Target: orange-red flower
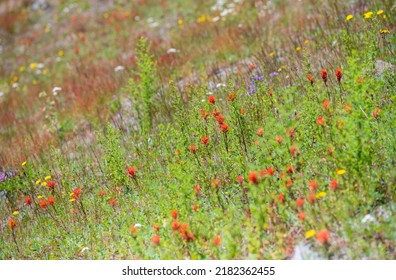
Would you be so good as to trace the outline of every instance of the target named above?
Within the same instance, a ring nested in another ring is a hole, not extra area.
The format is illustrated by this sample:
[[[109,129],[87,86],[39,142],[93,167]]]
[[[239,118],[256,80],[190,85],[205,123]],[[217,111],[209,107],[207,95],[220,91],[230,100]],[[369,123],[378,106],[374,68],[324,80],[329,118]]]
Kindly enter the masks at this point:
[[[325,111],[325,109],[329,109],[330,107],[330,101],[327,99],[326,98],[322,104],[322,107]]]
[[[39,204],[42,209],[46,209],[47,207],[47,201],[45,200],[41,200],[40,199]]]
[[[106,191],[104,190],[100,190],[98,194],[103,197],[106,195]]]
[[[198,197],[200,195],[201,189],[199,185],[195,185],[197,186],[194,186],[195,195]]]
[[[242,176],[238,176],[237,178],[237,182],[240,184],[242,184],[244,180]]]
[[[25,199],[25,204],[30,205],[32,202],[32,200],[30,196],[27,196]]]
[[[56,184],[56,182],[54,181],[48,181],[47,183],[47,187],[52,190],[53,190]]]
[[[198,209],[197,205],[192,205],[192,208],[193,212],[196,212]]]
[[[287,179],[286,183],[285,181],[285,186],[288,187],[292,187],[293,186],[293,182],[292,179],[288,178],[290,179]]]
[[[262,137],[263,135],[264,129],[263,128],[259,128],[256,133],[259,137]]]
[[[299,220],[304,220],[306,216],[304,212],[300,212],[298,216]]]
[[[217,121],[219,125],[223,124],[225,120],[225,117],[220,114],[219,114],[214,118],[216,118],[216,122]]]
[[[379,114],[381,111],[381,109],[377,108],[372,112],[372,116],[376,119],[378,118]]]
[[[279,194],[278,197],[279,200],[282,204],[284,201],[284,195],[283,194]]]
[[[319,126],[323,126],[325,123],[325,119],[321,116],[319,116],[316,121],[317,125]]]
[[[274,176],[276,174],[276,170],[274,168],[270,167],[266,169],[266,171],[268,175]]]
[[[282,143],[283,139],[283,137],[278,135],[279,136],[275,136],[277,137],[275,138],[277,143],[280,144]]]
[[[16,225],[16,221],[14,219],[10,218],[9,217],[8,224],[10,229],[13,230],[15,229]]]
[[[177,220],[173,220],[171,227],[173,230],[178,230],[180,226],[180,224]]]
[[[296,156],[297,148],[298,147],[293,146],[291,147],[290,148],[290,153],[292,157],[295,157]]]
[[[338,184],[338,181],[334,179],[330,181],[330,187],[329,185],[330,190],[334,190],[333,191],[337,188]]]
[[[113,200],[112,198],[109,202],[110,205],[114,207],[116,205],[117,201],[114,197]]]
[[[322,81],[323,80],[325,84],[326,86],[327,84],[327,71],[328,70],[325,69],[321,70]]]
[[[221,244],[221,240],[220,236],[215,236],[213,242],[214,246],[217,246]]]
[[[229,93],[227,99],[227,101],[231,101],[230,102],[236,99],[236,97],[237,97],[235,93]]]
[[[216,188],[219,188],[220,181],[218,179],[214,179],[212,182]]]
[[[178,215],[178,211],[176,210],[172,210],[171,213],[171,215],[173,219],[177,219]]]
[[[195,154],[197,150],[197,147],[195,145],[191,145],[190,148],[190,152]]]
[[[137,232],[138,231],[138,227],[137,227],[133,225],[131,226],[130,227],[130,233],[133,234]]]
[[[322,244],[328,244],[330,240],[330,234],[328,230],[324,229],[316,233],[316,239]]]
[[[215,97],[212,95],[210,95],[208,99],[210,104],[215,104]]]
[[[339,68],[338,67],[335,71],[335,73],[338,83],[342,82],[341,81],[342,75],[342,70]]]
[[[316,199],[315,193],[310,193],[308,197],[308,201],[311,203],[314,203]]]
[[[248,177],[248,180],[252,183],[256,185],[259,183],[258,175],[256,171],[255,173],[254,171],[250,173]]]
[[[155,245],[159,245],[160,241],[160,236],[158,235],[154,235],[151,239],[151,240]]]
[[[312,86],[314,82],[313,76],[310,74],[309,75],[308,73],[307,78],[310,82]]]
[[[130,167],[129,166],[127,170],[128,174],[132,177],[135,177],[136,175],[135,168],[131,166]]]
[[[82,192],[81,188],[76,188],[74,189],[73,189],[72,193],[74,194],[72,195],[75,200],[77,200],[80,196]]]
[[[55,201],[54,197],[49,197],[47,201],[49,205],[53,206],[55,202]]]
[[[298,207],[302,207],[303,206],[305,201],[304,198],[298,198],[296,201],[296,206]]]
[[[203,136],[205,137],[202,137],[201,142],[203,145],[208,145],[209,141],[209,138],[207,136]]]
[[[155,231],[159,231],[160,229],[160,227],[158,225],[154,224],[153,227],[154,232]]]
[[[319,187],[318,183],[314,180],[311,180],[309,183],[309,188],[311,192],[312,192],[318,188]]]
[[[225,133],[228,132],[229,128],[229,126],[227,124],[223,123],[220,125],[220,130]]]

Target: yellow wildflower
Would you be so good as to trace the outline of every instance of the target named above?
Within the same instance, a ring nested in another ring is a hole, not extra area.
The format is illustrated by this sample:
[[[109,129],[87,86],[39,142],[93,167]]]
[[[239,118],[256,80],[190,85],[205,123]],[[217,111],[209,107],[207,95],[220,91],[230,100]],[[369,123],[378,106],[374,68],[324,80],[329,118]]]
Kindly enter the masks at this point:
[[[373,13],[374,12],[369,11],[369,12],[364,13],[364,18],[368,19],[372,17]]]
[[[46,181],[52,178],[51,175],[49,175],[44,178]]]
[[[305,40],[304,43],[305,45],[309,44],[309,40]]]
[[[31,63],[29,66],[32,70],[36,69],[38,65],[37,63]]]
[[[49,33],[51,31],[50,27],[47,26],[44,31],[45,33]]]
[[[275,52],[272,52],[268,55],[271,57],[275,56]]]
[[[68,201],[73,202],[75,201],[75,198],[72,198]]]
[[[200,15],[202,16],[198,18],[197,21],[198,23],[202,23],[206,21],[207,19],[206,15]]]
[[[25,67],[23,66],[22,65],[19,69],[20,72],[24,72],[25,71]]]
[[[345,20],[346,21],[348,21],[352,19],[353,17],[354,16],[350,14],[349,16],[348,14]]]
[[[183,20],[181,19],[178,20],[178,25],[182,25],[183,24]]]
[[[20,165],[24,166],[28,163],[25,161]]]
[[[64,55],[64,51],[63,50],[59,50],[58,52],[58,56],[61,57]]]
[[[306,232],[305,236],[306,238],[310,238],[316,235],[316,231],[314,230],[310,230]]]
[[[41,180],[40,179],[36,181],[35,184],[37,185],[41,183]]]
[[[13,215],[18,215],[19,213],[19,211],[15,211],[14,210]]]
[[[300,51],[301,49],[301,47],[297,47],[296,50],[296,51]]]
[[[382,29],[381,31],[380,29],[380,34],[388,34],[391,32],[387,29]]]
[[[321,198],[326,196],[327,195],[326,192],[320,192],[316,194],[315,197],[317,198]]]
[[[345,174],[346,172],[346,170],[342,169],[338,170],[335,172],[339,175]]]
[[[105,19],[109,18],[109,12],[108,14],[107,12],[103,14],[103,16]]]
[[[44,197],[41,195],[40,195],[36,198],[41,199]]]
[[[377,13],[377,15],[380,15],[384,13],[384,11],[383,10],[379,10]]]
[[[41,186],[47,186],[47,182],[43,182],[42,181]]]

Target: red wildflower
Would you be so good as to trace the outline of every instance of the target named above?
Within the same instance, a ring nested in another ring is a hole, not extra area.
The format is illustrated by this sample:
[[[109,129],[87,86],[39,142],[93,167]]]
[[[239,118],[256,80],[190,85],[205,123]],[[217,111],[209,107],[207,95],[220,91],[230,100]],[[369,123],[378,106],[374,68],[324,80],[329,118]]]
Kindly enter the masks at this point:
[[[256,66],[252,63],[251,62],[249,66],[250,70],[252,70],[256,68]]]
[[[381,111],[381,109],[377,108],[372,112],[372,116],[376,119],[378,118],[379,114]]]
[[[216,120],[220,125],[224,123],[225,119],[224,116],[223,116],[220,114],[219,114],[215,117],[216,119]]]
[[[215,118],[219,116],[220,114],[221,116],[221,114],[220,110],[214,109],[212,112],[213,117]]]
[[[242,176],[238,176],[237,178],[237,182],[240,184],[242,184],[244,180]]]
[[[76,189],[73,189],[72,193],[74,194],[72,195],[75,200],[77,200],[81,194],[82,192],[83,191],[79,188],[74,188]]]
[[[132,177],[135,177],[136,175],[135,168],[131,166],[130,167],[129,166],[127,170],[128,174]]]
[[[48,181],[47,183],[47,187],[52,190],[53,190],[56,184],[56,182],[52,181]]]
[[[176,210],[172,210],[171,213],[171,215],[173,219],[177,219],[178,215],[178,211]]]
[[[264,129],[263,128],[259,128],[256,133],[259,137],[262,137],[263,135]]]
[[[338,181],[334,179],[330,181],[330,187],[329,185],[330,190],[334,190],[333,191],[337,188],[338,184]]]
[[[53,206],[55,202],[55,201],[54,197],[49,197],[47,201],[49,205]]]
[[[327,84],[327,71],[328,70],[325,69],[321,70],[322,81],[323,80],[325,84],[326,86]]]
[[[195,194],[197,197],[200,195],[201,189],[199,185],[195,185],[197,186],[194,186]]]
[[[155,231],[159,231],[160,229],[160,227],[158,225],[154,224],[153,227],[154,232]]]
[[[214,179],[212,182],[217,189],[219,186],[220,181],[218,179]]]
[[[292,146],[290,149],[290,153],[292,157],[295,157],[296,156],[297,148],[298,147]]]
[[[324,100],[324,102],[322,103],[322,107],[324,110],[329,109],[330,109],[330,101],[328,99]]]
[[[279,200],[282,204],[284,200],[284,195],[283,194],[279,194],[278,197]]]
[[[311,180],[309,183],[309,188],[311,192],[312,192],[318,188],[319,187],[318,183],[314,180]]]
[[[309,75],[308,73],[307,78],[310,82],[312,86],[314,84],[314,80],[312,75],[310,73]]]
[[[278,135],[277,137],[276,135],[276,142],[279,144],[281,144],[283,140],[283,137]]]
[[[295,172],[295,168],[293,166],[289,165],[288,165],[287,169],[287,173],[291,174]]]
[[[330,239],[330,234],[328,230],[325,229],[320,231],[316,234],[316,239],[322,244],[328,244]]]
[[[131,226],[130,227],[130,233],[133,234],[137,232],[138,231],[138,227],[137,227],[133,225]]]
[[[200,111],[200,115],[206,120],[208,119],[209,115],[209,113],[205,112],[207,111],[203,109]]]
[[[217,246],[221,244],[221,240],[220,236],[215,236],[213,242],[214,246]]]
[[[208,101],[209,99],[209,103],[211,104],[214,104],[215,102],[215,97],[212,95],[210,95]]]
[[[116,205],[117,201],[114,197],[113,200],[112,198],[109,202],[109,204],[113,207]]]
[[[245,114],[245,112],[244,108],[241,108],[240,110],[240,114],[243,115]]]
[[[234,93],[229,93],[227,99],[227,101],[231,101],[230,102],[234,100],[235,98],[236,100],[236,94]]]
[[[155,245],[159,245],[160,241],[160,236],[158,235],[154,235],[151,239],[151,240]]]
[[[40,199],[39,204],[42,209],[46,209],[47,207],[47,201],[45,200],[41,200]]]
[[[178,230],[180,226],[179,222],[177,220],[173,220],[171,227],[173,230]]]
[[[16,221],[14,219],[10,218],[9,217],[8,224],[10,229],[13,230],[15,229],[16,225]]]
[[[357,79],[358,84],[359,83],[363,83],[364,81],[365,80],[361,77]]]
[[[254,184],[257,185],[259,183],[258,176],[257,172],[254,172],[254,171],[250,173],[248,177],[248,180]]]
[[[79,48],[77,47],[74,48],[74,52],[77,56],[79,53]]]
[[[198,148],[194,145],[191,145],[190,148],[190,153],[191,151],[194,155],[196,153],[197,149]]]
[[[274,176],[276,174],[276,170],[274,168],[270,167],[269,168],[268,167],[266,171],[267,173],[268,174],[272,176]]]
[[[314,203],[316,199],[315,193],[310,193],[308,197],[308,201],[311,203]]]
[[[342,75],[342,70],[339,68],[338,67],[335,71],[335,73],[338,83],[342,82],[341,81]]]
[[[203,136],[205,137],[202,137],[201,142],[203,145],[207,145],[209,142],[209,138],[207,136]]]
[[[319,116],[316,121],[317,125],[319,126],[323,126],[325,123],[325,121],[323,117]]]
[[[285,186],[288,187],[292,187],[293,186],[293,182],[292,179],[289,178],[285,183]]]
[[[98,194],[103,197],[105,196],[106,192],[105,190],[101,190],[101,192],[100,190]]]
[[[268,92],[268,93],[271,98],[273,96],[273,92],[271,91]]]
[[[193,212],[196,212],[198,209],[197,205],[192,205],[192,208]]]
[[[30,205],[32,202],[32,200],[30,196],[27,196],[25,199],[25,204]]]
[[[220,125],[220,130],[225,133],[228,132],[229,128],[229,126],[227,124],[223,123]]]
[[[294,128],[291,128],[286,130],[287,134],[289,134],[289,135],[292,141],[293,139],[294,141],[296,131],[295,130]]]
[[[299,220],[304,220],[306,216],[304,212],[300,212],[298,216]]]
[[[298,198],[296,201],[296,206],[298,207],[302,207],[303,206],[305,201],[304,198]]]

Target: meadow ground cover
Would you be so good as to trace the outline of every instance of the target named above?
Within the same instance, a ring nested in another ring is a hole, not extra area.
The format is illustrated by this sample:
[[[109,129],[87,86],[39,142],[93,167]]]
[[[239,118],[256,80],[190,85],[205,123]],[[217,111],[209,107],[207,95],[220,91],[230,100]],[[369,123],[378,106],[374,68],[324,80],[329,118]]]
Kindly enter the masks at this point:
[[[302,258],[345,259],[396,259],[395,170],[396,147],[395,132],[395,6],[393,1],[161,1],[151,0],[129,1],[39,1],[14,7],[1,15],[0,70],[0,259],[279,259]]]

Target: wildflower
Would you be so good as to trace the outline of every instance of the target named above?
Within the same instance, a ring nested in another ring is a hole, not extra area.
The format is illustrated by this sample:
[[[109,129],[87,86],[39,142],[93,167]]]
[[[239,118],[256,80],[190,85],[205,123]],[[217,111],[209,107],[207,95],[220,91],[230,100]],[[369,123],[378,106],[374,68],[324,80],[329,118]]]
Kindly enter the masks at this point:
[[[338,184],[339,184],[337,180],[334,179],[330,181],[330,185],[329,186],[330,190],[334,190],[333,191],[337,188]]]
[[[175,219],[175,221],[174,219],[171,226],[172,230],[178,230],[180,226],[179,222]]]
[[[138,231],[138,227],[137,227],[133,225],[131,225],[130,228],[130,233],[133,234],[137,232]]]
[[[46,181],[52,178],[50,175],[47,176],[43,179],[46,180]]]
[[[305,236],[306,238],[310,238],[316,235],[316,231],[314,230],[310,230],[306,232]]]
[[[317,198],[321,198],[326,196],[327,195],[326,192],[320,192],[314,196]]]
[[[23,161],[21,165],[24,166],[28,163],[25,161],[24,162]]]
[[[10,229],[13,230],[15,229],[16,225],[16,221],[14,219],[10,218],[9,217],[8,224]]]
[[[30,196],[28,196],[27,198],[26,196],[25,203],[25,204],[30,205],[32,202],[32,200]]]
[[[127,171],[130,176],[132,177],[136,177],[135,168],[131,166],[129,167],[128,167]]]
[[[48,181],[47,184],[46,184],[49,189],[53,190],[56,184],[56,182],[52,181]]]
[[[275,56],[275,52],[271,52],[269,55],[270,57],[274,57]]]
[[[318,183],[314,180],[311,180],[309,183],[309,187],[311,192],[315,190],[319,187]]]
[[[304,198],[298,198],[296,201],[296,206],[298,207],[302,207],[303,206],[305,201]]]
[[[373,14],[373,12],[369,11],[365,13],[364,14],[364,18],[367,19],[371,18]]]
[[[41,195],[40,195],[36,198],[41,199],[44,197]]]
[[[388,34],[391,32],[387,29],[382,29],[381,31],[380,29],[380,34]]]
[[[242,176],[238,176],[237,178],[237,182],[240,184],[242,184],[244,179],[243,178]]]
[[[53,206],[55,202],[55,201],[54,197],[49,197],[47,201],[49,205]]]
[[[378,108],[377,108],[373,111],[372,116],[376,119],[377,119],[379,115],[379,113],[382,111]]]
[[[228,132],[229,128],[230,127],[226,124],[224,123],[220,125],[220,130],[225,133]]]
[[[197,205],[192,205],[192,208],[193,212],[196,212],[198,209]]]
[[[214,246],[217,246],[221,244],[221,240],[220,236],[215,236],[213,242]]]
[[[315,193],[311,192],[308,197],[308,201],[311,203],[314,203],[316,199]]]
[[[327,86],[327,70],[326,69],[322,69],[321,72],[322,79],[326,86]]]
[[[338,170],[335,172],[339,175],[342,175],[346,173],[346,170],[342,169]]]
[[[215,104],[215,97],[212,95],[210,95],[208,99],[210,104]]]
[[[279,194],[278,197],[279,200],[282,204],[284,201],[284,195],[283,194]]]
[[[209,141],[209,138],[207,136],[203,136],[205,137],[202,137],[201,142],[203,145],[208,145]]]
[[[290,149],[290,153],[292,157],[295,157],[296,156],[297,148],[298,147],[292,146]],[[297,154],[298,156],[298,153]]]
[[[326,109],[330,109],[330,101],[327,99],[325,99],[322,104],[322,108],[325,110]]]
[[[159,231],[160,229],[160,227],[158,225],[154,224],[153,227],[154,232],[155,231]]]
[[[176,210],[172,210],[171,213],[171,215],[173,219],[177,219],[178,215],[178,211]]]
[[[271,98],[273,96],[273,92],[271,91],[268,92],[268,93]]]
[[[283,137],[278,135],[278,137],[277,135],[275,139],[278,144],[281,144],[283,140]]]
[[[160,236],[158,235],[154,235],[151,239],[151,240],[155,245],[159,245],[160,241]]]
[[[342,75],[342,70],[339,68],[338,67],[335,71],[335,73],[338,83],[342,82],[341,81]]]
[[[222,125],[224,122],[225,118],[220,114],[219,114],[215,117],[216,119],[216,121],[220,124],[218,125]]]
[[[304,212],[300,212],[298,216],[299,221],[300,220],[304,220],[306,216]]]
[[[61,57],[64,55],[64,51],[63,50],[59,50],[58,52],[58,56]]]
[[[359,83],[363,83],[364,82],[364,78],[361,77],[357,79],[358,84]]]
[[[293,182],[292,179],[289,178],[285,183],[285,186],[288,187],[292,187],[293,186]]]
[[[354,16],[350,14],[349,16],[348,14],[345,20],[346,21],[348,21],[352,19],[353,17]]]
[[[15,216],[19,214],[19,211],[15,211],[14,210],[13,215],[15,215]]]
[[[307,45],[309,44],[309,40],[308,39],[304,41],[304,44]]]
[[[236,99],[236,94],[234,93],[229,93],[227,99],[227,101],[231,102],[232,101]]]
[[[314,84],[314,80],[312,75],[310,73],[309,75],[308,73],[307,78],[310,82],[312,86]]]
[[[268,175],[274,176],[276,174],[276,170],[274,168],[270,167],[266,169],[266,171]]]
[[[195,191],[195,195],[198,197],[200,195],[201,189],[199,185],[197,185],[193,187],[194,191]]]
[[[262,137],[263,135],[264,129],[263,128],[259,128],[256,133],[259,137]]]
[[[45,200],[40,200],[39,204],[42,209],[46,209],[47,207],[47,201]]]
[[[190,148],[190,152],[194,154],[196,153],[197,149],[198,148],[194,145],[191,145]]]
[[[258,176],[257,172],[254,172],[254,171],[250,173],[248,177],[248,180],[252,183],[256,185],[259,183]]]
[[[379,15],[383,14],[385,12],[383,10],[379,10],[379,12],[378,10],[376,14]]]
[[[316,124],[319,126],[323,126],[325,123],[325,119],[321,116],[319,116],[316,121]]]
[[[77,200],[81,194],[82,192],[83,191],[79,188],[75,188],[74,190],[73,188],[72,194],[71,194],[75,200]]]
[[[296,51],[300,51],[301,49],[301,47],[296,47]]]
[[[110,205],[114,207],[116,205],[117,201],[114,197],[113,200],[112,198],[109,202]]]
[[[252,70],[256,68],[256,66],[252,63],[251,62],[249,66],[250,70]]]
[[[103,197],[105,196],[106,192],[105,190],[100,190],[98,194]]]
[[[325,229],[320,231],[316,234],[316,239],[322,244],[328,244],[330,239],[330,234],[328,230]]]
[[[47,182],[43,182],[42,181],[41,186],[47,186]]]

